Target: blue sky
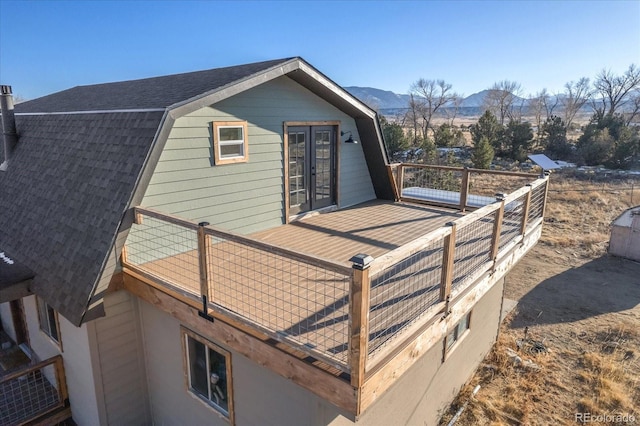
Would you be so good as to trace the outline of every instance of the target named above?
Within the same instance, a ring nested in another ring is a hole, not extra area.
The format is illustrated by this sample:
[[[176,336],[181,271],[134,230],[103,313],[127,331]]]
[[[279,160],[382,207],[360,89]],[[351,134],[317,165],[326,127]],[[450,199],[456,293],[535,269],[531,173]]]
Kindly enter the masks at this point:
[[[554,1],[550,2],[502,1],[450,2],[420,1],[352,1],[219,2],[207,1],[0,1],[0,83],[12,85],[15,94],[30,99],[78,85],[133,79],[300,55],[336,82],[344,86],[368,86],[405,93],[417,78],[441,78],[451,83],[456,91],[468,95],[487,88],[496,81],[506,79],[520,82],[526,95],[545,88],[553,92],[562,90],[564,83],[584,76],[592,78],[604,67],[620,74],[632,63],[640,64],[640,1]]]

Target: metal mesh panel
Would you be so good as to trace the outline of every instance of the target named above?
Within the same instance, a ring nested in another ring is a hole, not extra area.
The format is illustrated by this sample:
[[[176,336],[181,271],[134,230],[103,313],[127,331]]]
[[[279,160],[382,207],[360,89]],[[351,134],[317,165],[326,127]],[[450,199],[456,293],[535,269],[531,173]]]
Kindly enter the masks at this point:
[[[144,271],[156,276],[190,293],[200,294],[200,281],[199,272],[197,231],[151,217],[145,217],[141,225],[133,224],[127,240],[127,262],[140,267]]]
[[[506,175],[489,174],[478,172],[470,172],[469,181],[469,189],[467,197],[467,205],[471,207],[481,207],[492,203],[496,201],[496,194],[508,194],[524,186],[534,180],[530,177],[522,177]]]
[[[538,219],[542,217],[543,214],[546,185],[548,185],[548,181],[543,184],[533,189],[531,196],[527,226],[529,226]]]
[[[460,193],[462,177],[462,171],[454,170],[425,168],[421,167],[412,167],[404,167],[402,187],[402,196],[420,199],[440,203],[459,205],[460,201]]]
[[[0,381],[0,425],[7,425],[21,424],[34,418],[62,404],[58,391],[55,386],[55,369],[53,365],[48,365],[39,369],[27,372],[13,379]]]
[[[387,344],[405,328],[422,315],[425,310],[439,301],[442,269],[443,247],[443,240],[441,239],[430,244],[420,251],[382,272],[371,280],[369,328],[370,332],[368,352],[370,357]]]
[[[482,266],[491,259],[491,246],[495,217],[495,210],[465,226],[456,229],[454,260],[454,267],[452,285],[452,291],[458,290],[464,283],[469,284],[466,278],[478,272]]]
[[[512,202],[505,204],[504,215],[501,227],[500,243],[499,250],[501,250],[518,236],[521,232],[521,226],[524,213],[524,204],[527,194],[524,194]]]
[[[210,298],[212,302],[260,326],[273,334],[319,353],[336,362],[346,370],[348,350],[349,287],[351,276],[332,271],[322,267],[236,242],[212,237],[212,245],[207,259],[210,273]]]

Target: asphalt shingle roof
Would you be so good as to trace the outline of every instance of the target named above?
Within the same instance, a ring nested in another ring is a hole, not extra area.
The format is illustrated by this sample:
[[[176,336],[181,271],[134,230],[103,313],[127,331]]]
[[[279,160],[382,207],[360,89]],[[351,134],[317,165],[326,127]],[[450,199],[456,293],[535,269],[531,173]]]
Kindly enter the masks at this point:
[[[83,86],[79,86],[16,105],[16,113],[61,112],[112,110],[145,109],[164,108],[174,104],[222,87],[289,60],[290,58],[215,69],[127,81]]]
[[[94,286],[101,273],[104,260],[110,249],[141,169],[163,116],[163,112],[16,116],[17,126],[21,135],[6,172],[0,172],[0,246],[36,273],[31,289],[73,323],[79,324]]]

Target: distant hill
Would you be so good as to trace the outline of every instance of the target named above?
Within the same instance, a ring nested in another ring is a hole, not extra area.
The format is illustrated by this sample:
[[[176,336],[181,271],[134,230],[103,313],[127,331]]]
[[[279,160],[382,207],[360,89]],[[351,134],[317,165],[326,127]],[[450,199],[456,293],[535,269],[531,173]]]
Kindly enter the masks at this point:
[[[386,115],[392,115],[407,109],[410,97],[406,94],[397,94],[391,91],[387,91],[375,88],[352,86],[344,88],[350,93],[366,104]],[[478,115],[482,113],[482,109],[485,99],[490,90],[484,90],[465,97],[460,106],[459,115],[464,116]],[[526,108],[531,103],[529,99],[517,97],[515,105],[522,105]],[[589,112],[590,108],[588,104],[583,107],[583,112]],[[555,111],[560,112],[562,108],[559,101]],[[556,96],[551,96],[551,103],[556,100]],[[557,97],[562,97],[562,94]]]
[[[400,95],[393,92],[369,87],[361,87],[353,86],[351,87],[344,87],[347,91],[366,104],[375,109],[385,110],[392,109],[402,109],[407,107],[409,100],[409,95]]]

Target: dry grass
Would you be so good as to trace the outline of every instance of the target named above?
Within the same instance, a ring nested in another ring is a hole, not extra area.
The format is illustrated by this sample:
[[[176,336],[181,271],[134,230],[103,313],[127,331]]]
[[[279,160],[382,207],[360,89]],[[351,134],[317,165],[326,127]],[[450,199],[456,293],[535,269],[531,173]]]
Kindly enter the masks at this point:
[[[521,357],[530,359],[541,367],[540,372],[528,371],[510,361],[506,348],[516,349],[516,340],[523,338],[523,326],[512,327],[510,317],[503,323],[499,339],[481,367],[462,391],[440,423],[446,425],[463,403],[470,401],[456,425],[519,425],[576,424],[575,413],[610,414],[622,413],[635,416],[635,421],[640,423],[640,317],[637,306],[627,311],[613,311],[593,316],[585,315],[583,320],[568,322],[560,317],[540,324],[534,322],[539,310],[530,311],[523,305],[523,312],[516,312],[511,317],[522,314],[519,318],[535,318],[529,324],[529,338],[545,342],[550,351],[544,354],[521,353]],[[639,184],[628,181],[600,183],[583,181],[556,175],[552,176],[542,238],[533,254],[534,258],[522,270],[531,272],[532,276],[511,279],[515,294],[526,294],[547,278],[585,265],[606,255],[611,222],[626,209],[640,203],[640,191],[634,188]],[[470,398],[473,389],[478,383],[482,387],[475,397]],[[630,275],[629,283],[637,283],[637,277]],[[553,287],[543,287],[554,293]],[[547,309],[543,315],[552,315]],[[606,292],[605,287],[597,291]]]

